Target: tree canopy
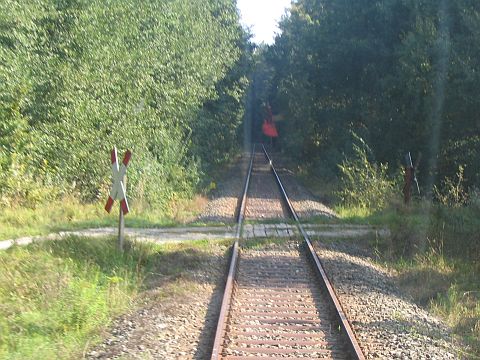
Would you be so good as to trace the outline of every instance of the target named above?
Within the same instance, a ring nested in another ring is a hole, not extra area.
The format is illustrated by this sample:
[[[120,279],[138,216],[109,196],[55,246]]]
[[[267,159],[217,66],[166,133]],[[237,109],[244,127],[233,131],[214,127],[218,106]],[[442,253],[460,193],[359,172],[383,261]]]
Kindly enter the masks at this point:
[[[93,200],[109,185],[108,153],[115,144],[122,151],[128,148],[133,150],[134,155],[128,181],[135,197],[152,203],[165,201],[192,192],[203,170],[228,159],[236,147],[236,133],[243,115],[243,95],[248,85],[249,49],[247,36],[239,23],[235,0],[119,0],[111,1],[89,0],[4,0],[0,5],[0,197],[35,200],[35,183],[54,192],[79,191],[84,199]]]
[[[352,152],[352,132],[365,139],[372,149],[377,161],[390,163],[395,169],[409,150],[415,157],[422,152],[421,175],[424,185],[430,188],[444,176],[453,176],[460,165],[465,165],[465,175],[470,185],[480,184],[480,121],[477,112],[479,107],[480,65],[479,61],[480,3],[470,0],[426,0],[422,1],[408,0],[371,1],[367,0],[299,0],[293,3],[289,16],[284,18],[280,26],[282,33],[265,53],[265,60],[276,70],[271,85],[271,95],[278,111],[285,115],[283,145],[302,162],[333,174],[344,155]]]

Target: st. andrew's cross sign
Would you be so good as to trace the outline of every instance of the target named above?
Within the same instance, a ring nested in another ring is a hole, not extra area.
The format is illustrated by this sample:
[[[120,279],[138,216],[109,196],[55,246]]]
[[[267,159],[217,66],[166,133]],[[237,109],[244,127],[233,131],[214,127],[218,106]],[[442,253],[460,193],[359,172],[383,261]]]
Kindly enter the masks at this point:
[[[113,206],[115,200],[120,200],[120,206],[123,214],[126,215],[129,211],[129,209],[126,192],[126,187],[124,181],[127,169],[128,164],[132,155],[131,151],[127,150],[125,154],[121,165],[119,166],[118,162],[117,151],[116,146],[111,152],[111,164],[112,168],[113,180],[111,189],[109,197],[105,206],[105,210],[110,213]]]
[[[123,251],[124,237],[124,216],[129,212],[129,208],[127,199],[125,178],[127,167],[132,155],[130,150],[126,151],[121,165],[119,167],[116,147],[111,152],[111,162],[113,178],[112,185],[109,197],[105,206],[105,210],[110,213],[112,209],[115,200],[119,200],[120,202],[119,220],[118,237],[118,247],[120,251]]]

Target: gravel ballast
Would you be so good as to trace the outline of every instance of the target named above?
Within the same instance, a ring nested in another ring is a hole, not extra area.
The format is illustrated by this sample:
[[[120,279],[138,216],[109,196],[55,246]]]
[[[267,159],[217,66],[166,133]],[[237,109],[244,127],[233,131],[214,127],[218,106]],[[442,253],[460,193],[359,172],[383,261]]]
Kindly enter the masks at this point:
[[[274,177],[273,177],[270,166],[263,153],[257,149],[255,155],[251,177],[247,197],[245,213],[245,220],[279,219],[283,220],[289,217],[287,208],[282,201],[282,195]]]
[[[212,348],[214,335],[223,294],[224,278],[227,262],[225,250],[220,248],[205,262],[196,270],[184,273],[177,279],[167,285],[161,284],[154,286],[139,297],[145,302],[139,305],[136,310],[117,319],[103,336],[104,341],[93,349],[86,353],[85,358],[90,359],[158,359],[175,360],[208,359]]]
[[[395,286],[393,275],[388,271],[373,262],[366,250],[354,244],[346,242],[340,242],[324,244],[317,242],[316,247],[317,252],[328,275],[333,284],[340,301],[353,327],[363,351],[368,359],[457,359],[462,358],[460,348],[455,343],[448,327],[425,310],[416,305]]]
[[[277,153],[269,153],[272,159],[273,164],[284,186],[292,204],[299,217],[304,221],[308,221],[308,218],[313,217],[317,217],[336,218],[337,216],[334,210],[329,207],[304,186],[298,180],[294,173],[284,163],[281,154]]]
[[[199,222],[210,222],[233,223],[235,222],[235,214],[239,199],[242,193],[250,159],[250,153],[244,153],[227,171],[222,180],[217,185],[216,189],[212,191],[209,197],[209,200],[202,212],[195,220]]]
[[[202,222],[218,222],[229,223],[234,222],[239,198],[242,193],[250,159],[250,153],[244,153],[228,171],[223,179],[212,193],[204,210],[196,220]],[[264,209],[265,213],[247,209],[246,217],[250,219],[264,219],[281,218],[285,216],[285,209],[278,208],[278,188],[269,169],[264,156],[260,149],[257,149],[256,170],[252,178],[249,195],[250,209]],[[324,216],[328,218],[336,217],[336,213],[317,198],[297,180],[291,171],[281,166],[277,166],[276,155],[274,153],[273,161],[294,208],[301,219],[308,221],[308,217]]]

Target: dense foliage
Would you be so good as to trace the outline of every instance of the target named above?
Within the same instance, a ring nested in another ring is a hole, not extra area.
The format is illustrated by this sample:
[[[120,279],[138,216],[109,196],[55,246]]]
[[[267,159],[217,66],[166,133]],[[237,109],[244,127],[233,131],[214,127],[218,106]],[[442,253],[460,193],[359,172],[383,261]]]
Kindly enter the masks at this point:
[[[343,203],[349,206],[375,210],[383,209],[387,204],[394,190],[395,182],[390,179],[387,172],[389,167],[385,164],[377,164],[369,162],[369,155],[371,155],[371,149],[360,138],[360,144],[354,144],[354,148],[355,156],[344,160],[339,166],[342,177],[342,189],[338,192]]]
[[[0,3],[0,198],[6,203],[13,199],[34,202],[74,190],[87,200],[95,200],[109,185],[109,151],[115,144],[121,153],[128,148],[134,150],[128,181],[134,198],[150,203],[166,204],[171,199],[191,193],[202,176],[202,170],[228,159],[236,148],[236,132],[243,114],[243,95],[248,84],[246,79],[249,59],[246,35],[239,24],[235,0],[119,0],[111,1],[89,0],[5,0]]]
[[[351,133],[356,133],[371,146],[376,162],[388,163],[395,172],[409,150],[416,159],[421,152],[420,177],[421,185],[429,190],[446,176],[454,177],[459,165],[464,166],[464,175],[468,186],[478,185],[480,181],[480,123],[477,112],[480,107],[479,87],[480,81],[480,2],[471,0],[385,0],[381,1],[359,0],[298,0],[281,24],[282,34],[265,55],[267,62],[275,68],[275,76],[271,84],[271,100],[276,110],[284,115],[282,146],[315,169],[333,176],[338,174],[337,165],[353,150]]]

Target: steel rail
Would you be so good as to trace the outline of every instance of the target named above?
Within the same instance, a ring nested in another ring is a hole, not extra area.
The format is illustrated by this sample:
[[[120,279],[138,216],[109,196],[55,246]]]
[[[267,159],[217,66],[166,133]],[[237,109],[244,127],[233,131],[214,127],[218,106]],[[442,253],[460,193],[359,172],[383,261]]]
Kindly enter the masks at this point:
[[[236,239],[239,239],[241,235],[242,226],[243,224],[244,216],[246,205],[247,195],[250,182],[251,175],[253,167],[253,163],[255,151],[255,143],[252,148],[251,158],[250,161],[248,170],[241,202],[237,216],[237,220]]]
[[[323,267],[319,258],[314,249],[310,239],[299,219],[293,207],[284,187],[276,170],[273,165],[272,160],[268,154],[263,144],[262,145],[263,151],[273,173],[289,211],[293,217],[305,241],[308,250],[308,254],[311,258],[315,266],[315,270],[319,275],[323,286],[327,292],[335,310],[335,314],[339,322],[342,331],[347,339],[351,354],[355,359],[364,360],[365,357],[359,345],[352,328],[340,303],[333,287]]]
[[[226,331],[226,322],[227,322],[233,296],[233,285],[238,265],[239,251],[239,240],[241,236],[248,190],[252,171],[255,152],[255,143],[252,149],[251,158],[245,182],[242,198],[237,216],[237,220],[236,239],[232,249],[229,271],[227,278],[218,321],[211,358],[211,360],[216,360],[220,359],[222,349]]]

